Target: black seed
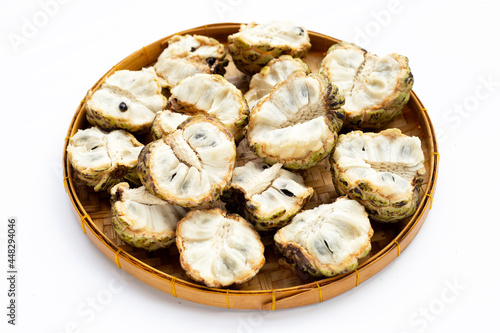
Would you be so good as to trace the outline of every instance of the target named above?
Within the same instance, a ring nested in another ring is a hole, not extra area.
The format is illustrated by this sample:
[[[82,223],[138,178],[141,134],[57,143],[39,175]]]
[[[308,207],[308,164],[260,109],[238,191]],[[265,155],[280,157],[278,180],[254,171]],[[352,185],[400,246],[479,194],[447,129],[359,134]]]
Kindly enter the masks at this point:
[[[207,64],[211,67],[212,66],[215,64],[216,60],[216,58],[212,57],[210,57],[206,59]]]
[[[170,181],[173,181],[174,177],[178,174],[176,173],[175,173],[171,176]]]
[[[324,240],[324,244],[325,244],[329,251],[333,253],[334,252],[330,249],[329,245],[326,240]]]
[[[362,150],[362,151],[366,151],[365,147],[363,145]]]
[[[128,110],[128,107],[126,103],[125,102],[121,102],[119,105],[119,107],[120,111],[124,112]]]
[[[100,146],[95,146],[91,148],[92,151],[98,148]]]
[[[206,138],[206,136],[204,132],[200,132],[202,133],[196,133],[194,137],[195,140],[198,140]]]
[[[196,48],[195,47],[191,47],[190,52],[192,52],[196,51]]]
[[[299,32],[298,36],[299,34],[299,36],[303,36],[305,31],[304,30],[303,28],[299,27],[298,26]]]
[[[405,156],[405,157],[410,155],[411,151],[411,149],[409,145],[404,145],[401,149],[401,155]]]
[[[285,195],[289,197],[295,197],[295,195],[290,191],[286,189],[280,189],[281,192]]]

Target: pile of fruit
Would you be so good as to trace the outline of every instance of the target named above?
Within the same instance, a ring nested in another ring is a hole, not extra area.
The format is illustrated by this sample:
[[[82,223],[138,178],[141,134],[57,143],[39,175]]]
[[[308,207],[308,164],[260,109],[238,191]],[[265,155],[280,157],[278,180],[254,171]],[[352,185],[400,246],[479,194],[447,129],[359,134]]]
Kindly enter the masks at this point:
[[[265,262],[261,233],[273,233],[276,246],[288,261],[314,276],[329,276],[348,272],[356,268],[359,260],[371,251],[372,223],[397,223],[411,216],[416,209],[425,168],[420,139],[403,134],[396,128],[375,132],[401,113],[410,96],[413,79],[406,57],[395,54],[379,57],[347,42],[337,43],[328,50],[316,74],[301,60],[311,48],[308,31],[289,22],[272,22],[265,24],[242,24],[239,32],[228,36],[227,49],[235,66],[250,79],[249,89],[243,92],[223,77],[229,63],[224,45],[209,37],[196,35],[173,36],[153,66],[135,71],[117,70],[88,96],[85,107],[89,128],[81,129],[70,138],[67,151],[75,175],[96,191],[109,191],[111,198],[113,228],[121,240],[133,246],[151,251],[177,245],[181,266],[192,279],[211,287],[223,287],[246,282],[256,275]],[[300,172],[328,158],[331,166],[332,181],[340,198],[312,209],[303,209],[315,190],[305,184]],[[256,160],[238,164],[237,145],[246,145],[256,156]],[[145,133],[152,139],[141,143],[135,137]]]

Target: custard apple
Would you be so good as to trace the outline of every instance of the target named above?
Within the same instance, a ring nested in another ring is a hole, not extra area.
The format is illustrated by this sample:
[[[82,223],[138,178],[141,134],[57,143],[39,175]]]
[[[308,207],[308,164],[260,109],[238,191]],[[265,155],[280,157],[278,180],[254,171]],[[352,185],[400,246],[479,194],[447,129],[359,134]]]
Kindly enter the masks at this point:
[[[146,145],[139,155],[137,170],[141,182],[151,193],[164,200],[185,207],[196,207],[214,202],[229,184],[231,179],[236,157],[236,147],[231,135],[219,120],[200,115],[191,117],[181,124],[177,129],[161,139],[152,142]]]
[[[132,132],[142,133],[148,131],[157,112],[165,108],[167,100],[161,93],[162,88],[159,80],[155,72],[152,68],[147,68],[137,71],[121,70],[117,71],[107,78],[99,89],[92,93],[86,103],[86,116],[89,123],[100,127],[105,130],[123,129]]]
[[[130,245],[139,248],[143,248],[149,251],[165,248],[175,242],[177,222],[186,215],[187,210],[179,206],[172,205],[165,201],[158,198],[150,193],[142,186],[138,188],[131,189],[128,183],[124,182],[116,185],[110,190],[111,196],[112,222],[113,228],[121,240]]]
[[[285,168],[296,169],[306,169],[314,165],[329,155],[334,146],[338,136],[337,132],[341,129],[345,115],[342,107],[344,100],[336,86],[331,84],[327,78],[319,74],[308,74],[299,70],[289,75],[286,80],[276,85],[268,96],[261,99],[251,112],[248,128],[247,138],[249,147],[260,157],[264,157],[268,164],[281,163]]]
[[[306,210],[297,214],[288,225],[280,229],[274,236],[275,243],[284,256],[300,268],[314,276],[331,276],[346,273],[355,269],[358,265],[358,260],[368,255],[371,249],[371,239],[373,232],[368,216],[363,206],[356,201],[340,196],[336,201],[330,204],[323,204],[311,210]]]
[[[379,222],[397,222],[410,216],[415,212],[419,198],[419,190],[423,181],[423,176],[426,172],[424,164],[424,156],[419,138],[406,136],[398,129],[388,129],[377,133],[364,133],[360,131],[355,131],[341,135],[334,152],[331,157],[332,177],[337,192],[342,195],[347,195],[364,205],[371,218]]]
[[[301,58],[305,56],[311,47],[308,31],[289,22],[283,21],[273,21],[265,24],[258,24],[254,22],[247,24],[242,24],[238,32],[228,36],[228,49],[234,63],[239,70],[248,75],[253,75],[257,73],[270,61],[282,55],[291,55],[292,57]]]
[[[222,122],[237,141],[243,137],[243,128],[247,125],[249,110],[247,103],[240,90],[222,76],[218,75],[204,74],[196,74],[179,82],[175,87],[171,89],[171,95],[168,102],[167,109],[170,111],[186,115],[204,114],[216,118]],[[162,118],[162,119],[173,120],[171,116]],[[162,125],[163,129],[169,125]]]
[[[246,220],[235,214],[230,214],[220,209],[216,208],[208,210],[194,210],[188,213],[179,223],[177,229],[176,243],[180,254],[180,262],[182,267],[193,280],[201,282],[210,287],[220,288],[232,285],[245,283],[256,275],[265,262],[264,247],[257,233]]]
[[[296,214],[300,211],[313,194],[314,191],[312,187],[305,186],[301,176],[281,168],[283,166],[278,163],[270,167],[266,163],[249,161],[244,166],[236,167],[234,171],[230,187],[228,191],[231,195],[232,199],[239,199],[236,205],[243,208],[242,214],[254,225],[255,229],[259,231],[273,230],[283,226]]]
[[[70,138],[67,148],[68,159],[77,175],[79,179],[83,181],[89,186],[93,187],[95,191],[107,190],[116,184],[127,180],[133,184],[140,184],[136,169],[139,155],[144,145],[139,142],[132,134],[122,130],[115,130],[108,133],[103,131],[97,127],[92,127],[87,129],[81,129]]]
[[[379,128],[389,123],[392,119],[400,114],[409,99],[414,80],[409,66],[407,57],[393,53],[383,57],[372,54],[357,46],[346,42],[342,42],[331,46],[322,62],[320,72],[324,74],[335,84],[339,87],[339,91],[345,98],[346,126],[362,129],[371,128]]]
[[[168,46],[159,56],[154,66],[155,71],[162,80],[162,87],[172,88],[181,80],[198,73],[217,74],[224,75],[229,61],[225,57],[225,53],[224,46],[216,40],[209,37],[197,35],[175,35],[168,40]]]

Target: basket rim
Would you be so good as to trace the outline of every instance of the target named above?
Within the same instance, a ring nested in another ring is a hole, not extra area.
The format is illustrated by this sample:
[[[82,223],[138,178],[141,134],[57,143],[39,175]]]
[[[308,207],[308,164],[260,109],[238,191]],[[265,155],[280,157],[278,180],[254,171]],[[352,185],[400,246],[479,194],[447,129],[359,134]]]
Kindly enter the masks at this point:
[[[100,85],[104,79],[123,66],[125,62],[139,52],[147,52],[148,47],[159,44],[164,47],[167,40],[174,35],[192,33],[201,29],[212,30],[221,28],[230,29],[238,29],[242,23],[215,23],[185,30],[165,37],[134,52],[123,59],[114,66],[98,80],[87,93],[80,103],[72,119],[64,143],[63,156],[63,183],[76,214],[80,219],[84,233],[89,237],[88,231],[105,246],[99,249],[109,257],[114,257],[119,268],[123,261],[159,279],[171,284],[173,294],[176,286],[182,286],[186,288],[211,294],[225,294],[226,300],[229,295],[235,296],[250,295],[266,295],[272,297],[272,305],[264,304],[263,309],[275,306],[277,293],[284,293],[289,295],[277,301],[305,293],[306,292],[333,285],[340,280],[356,278],[356,286],[375,274],[394,260],[387,256],[399,256],[412,240],[414,236],[408,239],[412,232],[416,234],[422,225],[432,205],[433,197],[436,187],[439,163],[439,156],[437,140],[433,125],[428,114],[421,101],[412,89],[409,103],[415,103],[420,112],[418,121],[427,136],[429,147],[429,179],[421,200],[415,212],[404,228],[383,248],[378,251],[375,255],[359,265],[354,271],[331,277],[326,277],[310,283],[290,287],[262,290],[240,290],[208,287],[197,283],[180,279],[154,268],[131,255],[112,242],[95,224],[78,197],[76,192],[75,185],[71,176],[72,168],[68,158],[66,149],[70,138],[78,129],[76,125],[85,115],[85,104],[90,92]],[[374,273],[368,275],[367,279],[361,279],[362,274],[372,266],[385,259],[391,259]],[[309,35],[314,38],[326,39],[335,44],[341,40],[323,34],[308,30]],[[127,273],[133,273],[126,269]]]

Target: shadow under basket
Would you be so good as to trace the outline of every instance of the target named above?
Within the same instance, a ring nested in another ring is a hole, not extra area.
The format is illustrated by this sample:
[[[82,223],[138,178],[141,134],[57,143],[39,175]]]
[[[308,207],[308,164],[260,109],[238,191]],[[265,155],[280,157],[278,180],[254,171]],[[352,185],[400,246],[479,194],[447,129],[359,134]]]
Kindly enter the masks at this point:
[[[203,304],[231,309],[259,309],[270,310],[302,306],[327,300],[357,286],[374,275],[399,256],[415,237],[423,224],[431,208],[437,178],[439,158],[435,133],[427,111],[413,91],[408,103],[401,114],[384,128],[398,127],[404,134],[420,137],[425,158],[426,173],[420,192],[420,202],[413,216],[399,223],[389,224],[371,223],[374,230],[371,253],[359,262],[359,266],[352,272],[327,278],[314,278],[288,265],[274,245],[272,234],[262,234],[262,240],[265,246],[266,263],[255,277],[245,284],[225,289],[209,288],[190,279],[181,268],[178,251],[174,245],[169,248],[150,252],[127,245],[118,238],[111,225],[110,197],[107,192],[95,192],[76,177],[65,152],[69,139],[80,129],[89,127],[85,114],[85,98],[79,105],[73,118],[65,140],[63,159],[64,185],[83,231],[102,252],[119,267],[144,282],[175,297]],[[324,203],[330,203],[338,196],[332,182],[329,163],[327,158],[314,167],[300,172],[307,185],[314,188],[314,195],[304,208],[309,209]],[[106,78],[116,71],[124,69],[137,70],[154,64],[157,58],[167,45],[168,36],[138,50],[111,68],[90,90],[96,90]],[[314,32],[309,31],[312,47],[307,56],[303,59],[309,66],[312,72],[317,72],[328,48],[340,40]],[[227,36],[239,31],[240,23],[223,23],[203,26],[180,32],[178,34],[197,34],[212,37],[227,45]],[[238,71],[231,60],[225,77],[244,92],[248,89],[249,77]],[[246,146],[244,139],[238,148],[238,165],[257,158]]]

